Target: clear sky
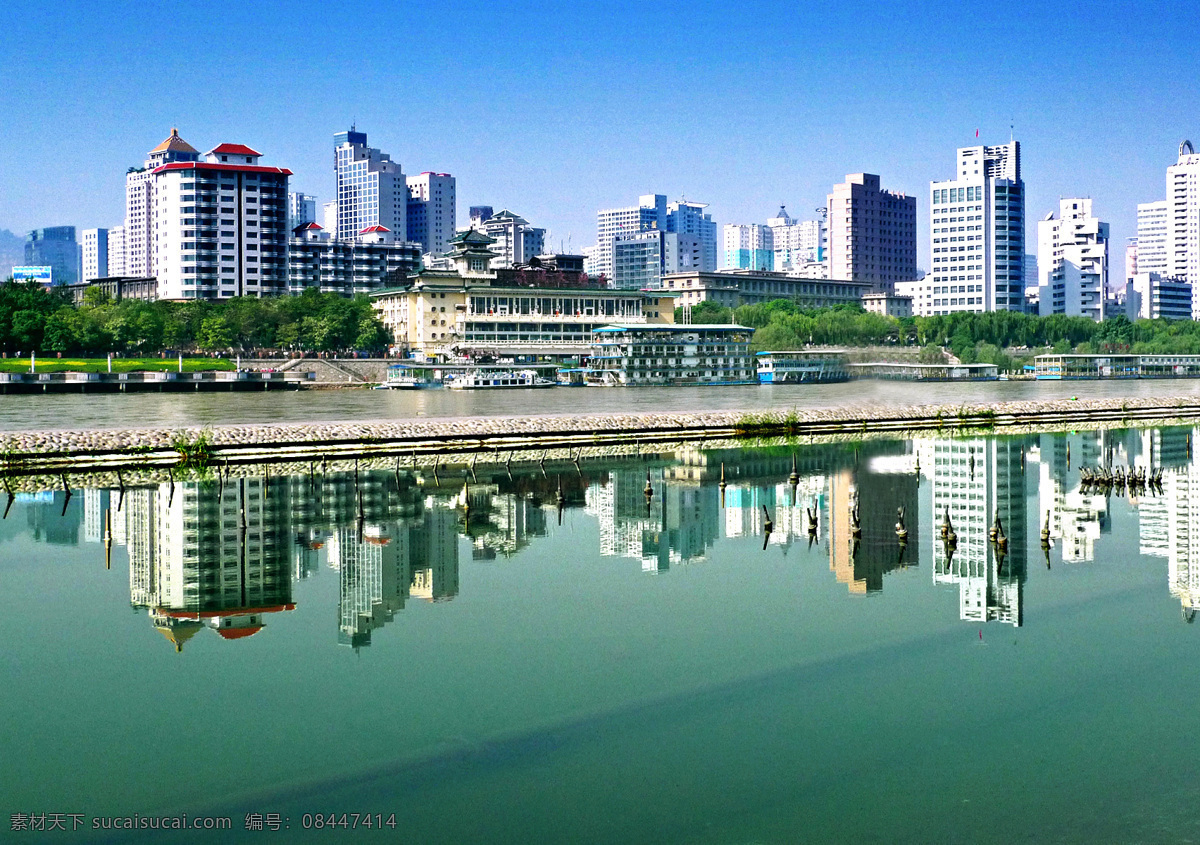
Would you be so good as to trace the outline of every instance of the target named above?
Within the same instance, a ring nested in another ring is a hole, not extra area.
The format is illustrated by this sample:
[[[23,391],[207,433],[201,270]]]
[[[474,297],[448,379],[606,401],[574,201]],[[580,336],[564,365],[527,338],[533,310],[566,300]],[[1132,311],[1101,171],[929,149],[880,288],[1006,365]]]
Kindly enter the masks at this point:
[[[211,0],[200,4],[8,0],[0,9],[0,227],[19,232],[46,225],[111,226],[122,222],[124,173],[176,127],[202,152],[223,141],[246,143],[265,153],[263,163],[293,169],[292,189],[332,197],[332,135],[353,123],[409,173],[444,170],[457,176],[460,224],[474,203],[511,208],[577,251],[595,241],[595,210],[633,204],[643,192],[707,202],[717,223],[764,222],[783,203],[794,217],[809,218],[833,185],[849,172],[878,172],[885,187],[917,196],[919,264],[928,269],[928,182],[953,176],[955,147],[1008,141],[1011,124],[1022,147],[1028,206],[1027,251],[1036,251],[1036,222],[1064,196],[1092,196],[1097,215],[1112,224],[1112,266],[1121,273],[1124,238],[1135,235],[1136,203],[1163,198],[1165,174],[1183,137],[1200,141],[1200,10],[1188,3],[773,2],[647,4],[612,0],[602,3],[375,2],[366,4]]]

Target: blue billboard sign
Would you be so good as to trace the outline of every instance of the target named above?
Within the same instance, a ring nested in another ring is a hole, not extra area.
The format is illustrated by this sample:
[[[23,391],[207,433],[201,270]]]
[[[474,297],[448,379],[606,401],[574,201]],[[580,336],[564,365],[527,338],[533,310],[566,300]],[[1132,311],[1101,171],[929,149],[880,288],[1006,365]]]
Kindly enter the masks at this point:
[[[18,266],[12,268],[12,276],[15,282],[25,282],[34,281],[44,285],[49,286],[53,284],[52,277],[52,266]]]

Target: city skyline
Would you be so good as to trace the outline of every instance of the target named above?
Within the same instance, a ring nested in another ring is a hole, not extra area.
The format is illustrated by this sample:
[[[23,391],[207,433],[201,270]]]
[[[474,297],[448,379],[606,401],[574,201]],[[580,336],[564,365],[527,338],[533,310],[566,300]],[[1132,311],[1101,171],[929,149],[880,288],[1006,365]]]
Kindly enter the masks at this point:
[[[1192,14],[1172,7],[1118,6],[1091,20],[1087,42],[1074,38],[1072,22],[1048,4],[1029,4],[1018,12],[975,12],[969,39],[950,14],[900,20],[883,6],[789,10],[764,2],[739,19],[700,5],[683,28],[658,20],[634,29],[621,24],[622,14],[561,6],[476,22],[465,5],[439,8],[454,37],[383,57],[365,54],[353,19],[284,9],[277,39],[243,53],[251,25],[230,27],[221,3],[201,21],[155,20],[134,55],[103,4],[61,16],[53,3],[11,15],[5,29],[28,49],[11,51],[13,74],[27,83],[0,94],[4,109],[23,118],[0,155],[0,227],[17,232],[61,224],[83,229],[120,225],[123,168],[137,165],[172,125],[194,137],[240,142],[271,151],[271,163],[296,172],[291,189],[331,199],[330,138],[354,123],[411,172],[428,169],[456,174],[460,187],[460,226],[471,203],[515,208],[548,229],[548,247],[579,252],[594,242],[596,209],[617,207],[646,192],[703,200],[717,223],[763,223],[781,204],[805,220],[847,172],[877,172],[888,187],[918,198],[918,267],[930,269],[924,201],[948,151],[976,143],[1022,142],[1028,220],[1038,220],[1065,196],[1091,197],[1118,245],[1136,233],[1136,205],[1160,198],[1163,173],[1180,141],[1200,133],[1183,115],[1196,112],[1197,95],[1172,68],[1194,60],[1197,47],[1175,34]],[[727,109],[696,110],[691,88],[651,78],[632,99],[606,82],[610,74],[646,66],[653,56],[687,55],[682,63],[706,81],[706,102],[736,101],[747,120],[730,125]],[[219,67],[211,86],[183,107],[143,81],[147,73],[185,78],[203,67]],[[503,57],[494,45],[549,26],[569,36]],[[425,24],[432,9],[414,4],[393,10],[399,28]],[[531,116],[573,104],[585,118],[549,123]],[[1104,67],[1103,84],[1079,98],[1075,81]],[[402,74],[408,84],[400,97],[379,97],[380,85]],[[83,113],[82,134],[50,130]],[[580,52],[571,32],[587,33],[589,50]],[[765,42],[759,24],[768,18],[777,24]],[[328,61],[304,63],[305,53]],[[797,85],[814,93],[797,99]]]

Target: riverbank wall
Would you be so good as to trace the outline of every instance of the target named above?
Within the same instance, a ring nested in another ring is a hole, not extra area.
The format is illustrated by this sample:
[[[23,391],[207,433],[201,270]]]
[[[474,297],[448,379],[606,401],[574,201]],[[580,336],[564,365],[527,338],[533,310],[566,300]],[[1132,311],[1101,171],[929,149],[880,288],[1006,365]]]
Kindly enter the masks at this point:
[[[940,433],[1019,433],[1024,431],[1141,426],[1200,421],[1200,398],[1179,398],[1026,401],[984,405],[862,406],[797,410],[779,409],[671,414],[629,414],[469,418],[428,420],[130,429],[23,431],[0,433],[0,474],[9,476],[106,470],[123,467],[196,468],[208,466],[398,456],[437,460],[504,461],[519,452],[524,454],[553,449],[582,450],[639,447],[643,444],[788,439],[803,442],[819,439],[848,440]]]

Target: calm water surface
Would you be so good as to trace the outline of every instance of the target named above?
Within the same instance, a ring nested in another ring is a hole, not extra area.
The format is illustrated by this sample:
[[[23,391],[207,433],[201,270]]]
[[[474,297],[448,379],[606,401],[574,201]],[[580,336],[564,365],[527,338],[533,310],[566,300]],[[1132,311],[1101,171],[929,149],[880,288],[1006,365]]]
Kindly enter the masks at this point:
[[[231,832],[147,835],[144,841],[262,841],[246,824],[276,813],[288,839],[435,842],[1177,842],[1199,838],[1196,736],[1200,731],[1200,631],[1191,622],[1200,597],[1200,564],[1191,563],[1192,528],[1200,517],[1200,476],[1189,428],[989,439],[917,440],[796,449],[781,449],[692,451],[616,461],[479,471],[476,479],[393,471],[237,478],[101,490],[20,494],[0,526],[0,760],[5,761],[0,840],[25,841],[10,830],[13,814],[80,813],[84,818],[179,813],[230,817]],[[1107,464],[1164,468],[1162,491],[1098,492],[1080,487],[1080,465]],[[303,830],[314,813],[380,814],[385,830]],[[936,528],[949,510],[959,542],[947,551]],[[986,535],[997,512],[1008,544],[1002,554]],[[896,537],[897,508],[903,507],[908,543]],[[87,841],[100,833],[82,830],[62,840]]]
[[[203,425],[233,423],[298,422],[321,420],[361,420],[542,414],[696,411],[735,409],[1010,401],[1070,397],[1144,397],[1200,394],[1200,382],[1190,380],[1023,382],[1019,381],[960,384],[863,381],[831,385],[797,385],[676,388],[575,389],[478,391],[425,390],[421,391],[346,390],[250,393],[51,395],[0,395],[0,430]]]

